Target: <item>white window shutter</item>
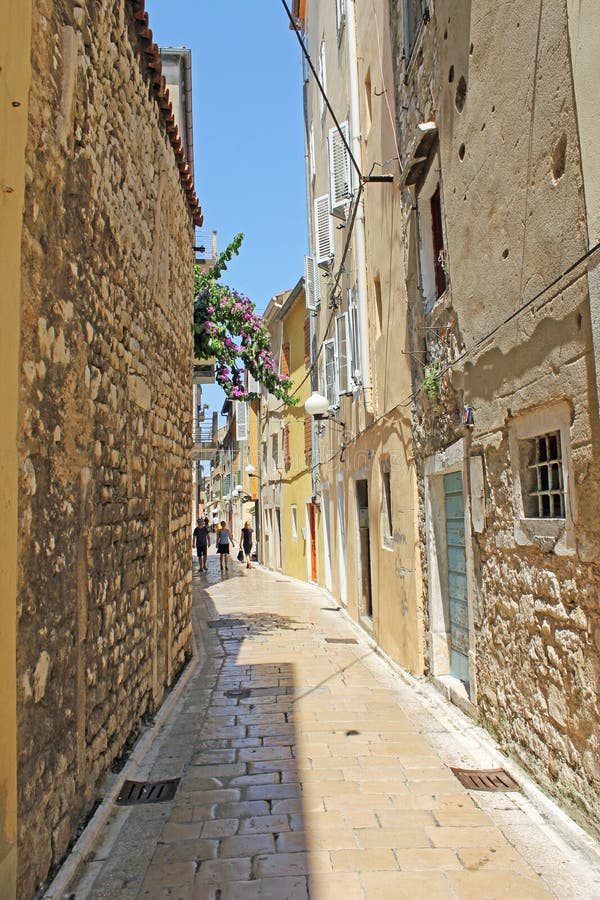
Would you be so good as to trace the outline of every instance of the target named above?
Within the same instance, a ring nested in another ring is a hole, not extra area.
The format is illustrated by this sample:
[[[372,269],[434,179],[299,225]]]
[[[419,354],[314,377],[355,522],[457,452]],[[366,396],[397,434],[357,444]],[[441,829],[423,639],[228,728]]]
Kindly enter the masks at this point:
[[[337,360],[337,382],[339,394],[343,394],[348,393],[351,389],[351,349],[349,344],[348,325],[348,314],[344,313],[336,318],[336,338]]]
[[[344,219],[347,217],[349,201],[351,196],[351,180],[350,157],[341,135],[337,128],[332,128],[329,132],[328,140],[329,154],[329,167],[331,214],[336,217]],[[349,134],[348,121],[340,124],[340,129],[347,143],[349,142]]]
[[[329,340],[324,342],[324,364],[325,386],[325,395],[327,398],[330,406],[335,406],[337,402],[336,377],[336,365],[335,340]]]
[[[321,299],[320,292],[320,274],[316,259],[312,256],[305,256],[305,289],[306,305],[307,309],[314,311],[318,308]]]
[[[350,365],[352,381],[356,384],[361,384],[362,380],[360,353],[360,334],[359,330],[360,326],[356,292],[354,289],[348,289],[347,295],[349,315],[350,347],[350,351],[351,360]]]
[[[243,401],[236,401],[236,440],[239,442],[243,442],[248,440],[248,412],[247,403]]]
[[[260,384],[254,377],[254,376],[247,372],[247,391],[250,393],[254,393],[259,394],[261,388]]]
[[[316,256],[318,265],[328,265],[333,255],[333,237],[328,195],[324,195],[315,199],[314,203],[315,211],[315,219]]]

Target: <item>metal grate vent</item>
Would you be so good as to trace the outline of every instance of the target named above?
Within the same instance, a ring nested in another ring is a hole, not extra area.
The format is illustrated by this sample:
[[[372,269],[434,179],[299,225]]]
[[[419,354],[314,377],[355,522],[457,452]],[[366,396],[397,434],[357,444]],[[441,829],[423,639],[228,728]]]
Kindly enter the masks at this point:
[[[333,644],[356,644],[358,643],[357,639],[353,638],[344,638],[330,637],[326,637],[325,642]]]
[[[220,618],[222,619],[211,620],[207,623],[210,628],[220,629],[225,628],[231,628],[243,626],[247,626],[247,623],[240,619],[234,618]]]
[[[126,780],[123,784],[117,798],[116,803],[120,805],[132,805],[165,802],[173,799],[180,781],[180,777],[175,779],[153,782],[137,782]]]
[[[472,770],[456,768],[452,768],[452,771],[459,780],[467,789],[492,792],[515,791],[521,790],[518,784],[504,769],[476,770]]]
[[[224,696],[228,698],[235,699],[246,699],[250,697],[251,693],[250,689],[245,688],[237,690],[228,690],[224,691]]]
[[[335,612],[339,612],[342,608],[339,606],[335,607],[325,607],[321,608],[321,611]]]

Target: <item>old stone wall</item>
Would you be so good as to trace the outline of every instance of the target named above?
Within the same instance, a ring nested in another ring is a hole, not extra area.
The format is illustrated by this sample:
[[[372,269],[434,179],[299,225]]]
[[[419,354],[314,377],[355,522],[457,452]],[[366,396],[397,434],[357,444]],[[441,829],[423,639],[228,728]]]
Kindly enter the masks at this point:
[[[191,630],[190,535],[191,363],[190,300],[193,289],[193,224],[173,150],[152,91],[129,0],[100,4],[91,0],[42,0],[34,5],[31,100],[22,260],[23,288],[21,347],[18,653],[19,727],[19,892],[29,899],[63,856],[79,822],[93,804],[101,780],[163,696],[190,653]]]
[[[399,137],[404,164],[408,161],[418,122],[436,122],[448,286],[432,308],[425,303],[420,286],[420,240],[415,187],[404,189],[405,254],[412,349],[436,364],[441,376],[437,388],[427,391],[422,365],[412,368],[417,395],[412,420],[420,486],[421,547],[430,617],[434,579],[426,564],[433,537],[426,527],[425,509],[428,464],[435,456],[443,472],[444,453],[463,438],[465,492],[469,491],[470,456],[481,459],[483,487],[477,524],[467,513],[467,562],[471,639],[471,696],[481,720],[516,758],[587,827],[596,829],[600,812],[599,619],[598,416],[586,267],[586,215],[571,71],[567,15],[564,2],[534,8],[518,2],[477,4],[440,0],[431,19],[423,25],[410,60],[403,53],[403,25],[398,8],[391,11]],[[564,410],[567,424],[561,433],[567,512],[560,536],[544,536],[538,522],[522,525],[518,499],[519,443],[510,437],[528,416],[539,416],[541,433],[557,428],[557,410]],[[463,428],[462,413],[465,403],[475,411],[473,429]],[[431,652],[429,662],[435,676],[447,674]],[[443,508],[432,507],[434,516],[443,517]]]

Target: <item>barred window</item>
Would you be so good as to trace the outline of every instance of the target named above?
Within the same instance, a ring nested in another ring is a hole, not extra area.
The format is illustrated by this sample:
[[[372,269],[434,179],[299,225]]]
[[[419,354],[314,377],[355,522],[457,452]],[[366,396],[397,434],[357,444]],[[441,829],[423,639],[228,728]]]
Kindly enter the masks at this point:
[[[555,431],[521,441],[522,477],[523,503],[524,513],[527,518],[565,518],[565,491],[564,486],[560,431]]]

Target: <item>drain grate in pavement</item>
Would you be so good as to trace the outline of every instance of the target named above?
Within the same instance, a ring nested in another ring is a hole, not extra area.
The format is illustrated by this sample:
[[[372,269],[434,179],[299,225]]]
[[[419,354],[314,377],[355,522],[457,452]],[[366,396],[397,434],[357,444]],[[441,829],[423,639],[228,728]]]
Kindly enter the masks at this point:
[[[330,637],[326,637],[325,642],[333,644],[356,644],[358,643],[357,639],[353,638],[344,638]]]
[[[250,689],[241,689],[237,690],[228,690],[224,691],[224,696],[228,698],[235,699],[245,699],[250,697],[251,693]]]
[[[335,607],[325,607],[321,608],[321,611],[339,612],[342,608],[339,606]]]
[[[227,618],[220,618],[222,619],[211,620],[207,623],[209,627],[217,629],[223,628],[234,627],[246,626],[248,624],[241,619]]]
[[[137,782],[126,780],[123,784],[117,798],[116,803],[120,805],[132,805],[165,802],[173,799],[180,781],[180,777],[175,779],[153,782]]]
[[[504,769],[471,770],[456,768],[452,768],[452,772],[467,789],[492,792],[515,791],[521,790],[518,784]]]

